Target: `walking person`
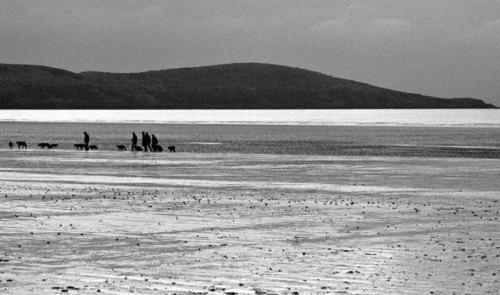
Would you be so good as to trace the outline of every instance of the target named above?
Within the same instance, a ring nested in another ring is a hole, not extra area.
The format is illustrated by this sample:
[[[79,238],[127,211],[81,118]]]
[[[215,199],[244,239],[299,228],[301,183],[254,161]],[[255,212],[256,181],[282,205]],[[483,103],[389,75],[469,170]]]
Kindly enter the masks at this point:
[[[87,132],[84,132],[84,140],[85,148],[88,152],[89,148],[89,140],[90,140],[89,136]]]
[[[149,134],[148,133],[148,132],[145,133],[146,137],[146,147],[149,148],[150,151],[152,151],[151,144],[151,138]]]
[[[142,133],[142,137],[141,139],[144,152],[147,152],[147,146],[146,135],[144,131]]]
[[[134,151],[136,146],[137,146],[138,139],[136,134],[134,133],[136,132],[133,132],[132,137],[132,145],[131,150]]]
[[[158,141],[158,140],[154,134],[152,134],[151,137],[151,143],[152,151],[157,151]]]

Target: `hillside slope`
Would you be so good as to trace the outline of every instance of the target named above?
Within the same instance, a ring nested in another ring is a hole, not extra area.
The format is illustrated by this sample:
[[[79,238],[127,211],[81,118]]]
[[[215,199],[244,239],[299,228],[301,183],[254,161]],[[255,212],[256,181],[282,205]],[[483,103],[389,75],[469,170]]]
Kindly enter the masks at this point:
[[[78,74],[63,70],[41,66],[0,64],[0,108],[7,109],[197,109],[285,109],[306,108],[310,109],[355,108],[489,108],[494,106],[477,99],[466,98],[454,99],[445,99],[395,91],[353,81],[332,77],[316,72],[290,67],[266,64],[250,63],[241,63],[201,67],[130,73],[83,72]]]

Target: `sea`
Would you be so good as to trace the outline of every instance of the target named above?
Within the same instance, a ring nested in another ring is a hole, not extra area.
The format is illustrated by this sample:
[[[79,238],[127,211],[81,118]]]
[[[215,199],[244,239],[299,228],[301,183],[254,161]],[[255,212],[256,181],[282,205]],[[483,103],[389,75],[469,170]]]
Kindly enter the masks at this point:
[[[117,150],[117,145],[122,144],[130,148],[132,131],[140,137],[142,131],[155,135],[164,147],[174,145],[178,152],[243,153],[384,156],[486,158],[500,158],[500,109],[430,109],[408,110],[377,109],[373,110],[0,110],[0,150],[8,148],[8,142],[26,141],[29,149],[37,149],[40,142],[57,143],[59,149],[74,149],[74,144],[83,143],[83,131],[89,132],[91,144],[97,145],[100,150]]]

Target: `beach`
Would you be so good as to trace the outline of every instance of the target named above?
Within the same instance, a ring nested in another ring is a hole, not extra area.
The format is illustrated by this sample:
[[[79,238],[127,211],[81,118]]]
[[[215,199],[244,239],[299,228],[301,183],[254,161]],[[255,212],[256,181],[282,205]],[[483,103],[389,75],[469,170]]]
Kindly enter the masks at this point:
[[[6,294],[68,293],[139,294],[435,294],[496,294],[500,285],[499,183],[500,159],[270,154],[240,153],[139,153],[108,151],[81,152],[69,150],[2,150],[0,174],[0,292]]]
[[[122,295],[314,295],[318,294],[383,295],[500,295],[500,1],[392,1],[382,0],[292,1],[288,0],[134,1],[0,1],[0,295],[91,294]]]

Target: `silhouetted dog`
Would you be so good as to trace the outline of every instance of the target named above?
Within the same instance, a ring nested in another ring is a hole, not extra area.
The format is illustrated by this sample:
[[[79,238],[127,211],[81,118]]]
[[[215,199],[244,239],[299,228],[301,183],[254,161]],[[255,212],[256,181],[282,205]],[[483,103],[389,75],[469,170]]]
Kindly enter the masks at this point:
[[[17,141],[16,143],[18,147],[18,149],[24,148],[25,150],[27,147],[27,145],[25,141]]]
[[[74,144],[74,148],[75,146],[77,150],[82,150],[87,146],[84,144]]]
[[[169,146],[167,147],[169,151],[170,152],[176,152],[175,146]]]
[[[142,151],[143,150],[142,147],[138,146],[136,146],[132,147],[132,150],[135,151]]]
[[[39,143],[38,145],[41,149],[45,149],[45,147],[50,148],[50,144],[48,143]]]
[[[126,149],[125,145],[117,145],[118,150],[123,151],[127,150]]]
[[[96,150],[99,148],[95,145],[91,145],[89,146],[90,150]]]
[[[12,149],[13,147],[13,142],[11,141],[10,140],[8,146],[9,144],[9,149]]]
[[[47,147],[50,149],[57,148],[58,146],[58,144],[49,144]]]
[[[157,145],[153,146],[153,152],[163,152],[163,149],[161,145]]]

